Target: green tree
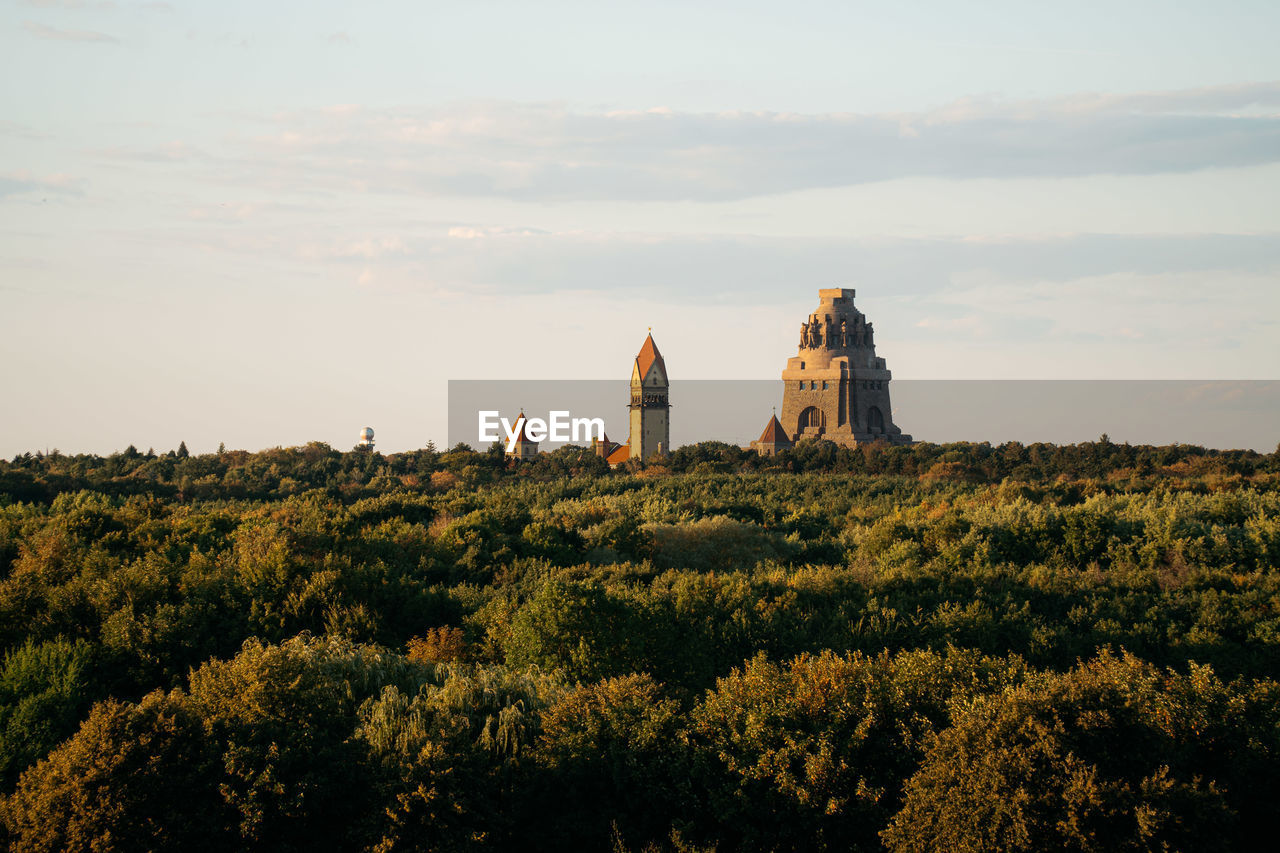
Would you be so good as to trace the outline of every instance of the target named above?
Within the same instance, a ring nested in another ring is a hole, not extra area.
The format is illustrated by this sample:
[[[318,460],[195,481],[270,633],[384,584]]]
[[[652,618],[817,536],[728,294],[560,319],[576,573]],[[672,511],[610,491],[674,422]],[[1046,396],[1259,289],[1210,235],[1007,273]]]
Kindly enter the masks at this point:
[[[31,640],[5,655],[0,680],[0,782],[6,790],[12,786],[21,772],[74,732],[97,691],[91,683],[92,647],[83,640],[72,642],[61,639],[40,643]]]
[[[913,772],[932,733],[946,724],[949,704],[1017,678],[1020,665],[965,652],[912,652],[894,656],[839,655],[826,651],[779,665],[759,655],[718,682],[691,714],[697,772],[708,798],[701,812],[704,833],[737,849],[764,850],[879,849],[877,833],[897,808],[902,784]]]
[[[223,795],[238,817],[233,822],[245,846],[273,850],[335,849],[356,844],[361,838],[360,818],[373,807],[373,788],[364,748],[352,739],[357,709],[365,699],[378,695],[386,684],[415,685],[422,671],[401,657],[334,638],[314,639],[302,636],[273,647],[249,640],[235,659],[209,662],[191,674],[190,705],[199,712],[223,747]]]
[[[532,664],[547,669],[562,669],[569,679],[586,681],[638,671],[644,667],[644,640],[643,621],[632,602],[592,581],[566,581],[555,579],[546,582],[516,613],[504,642],[504,653],[508,665],[518,667]]]
[[[690,788],[688,743],[678,702],[664,696],[660,685],[647,675],[631,675],[580,686],[542,712],[542,737],[538,747],[538,775],[530,782],[529,820],[536,821],[541,846],[548,849],[605,849],[615,832],[635,843],[662,842],[675,822],[683,819],[693,796]]]
[[[361,706],[356,737],[367,747],[377,774],[375,785],[381,807],[373,849],[384,851],[425,851],[470,849],[486,844],[506,848],[529,837],[528,826],[511,825],[512,785],[522,760],[538,738],[541,712],[565,691],[558,679],[535,672],[517,672],[501,667],[440,666],[431,668],[415,694],[392,684]]]
[[[1165,674],[1131,656],[1103,655],[1067,674],[1046,673],[968,705],[941,735],[916,775],[907,783],[905,804],[883,836],[893,850],[1018,851],[1065,849],[1088,851],[1153,850],[1208,851],[1242,849],[1231,793],[1204,771],[1211,768],[1197,748],[1197,739],[1213,733],[1200,730],[1206,694],[1222,689],[1211,677]]]
[[[0,806],[14,849],[34,851],[169,850],[230,850],[238,848],[233,819],[219,793],[220,769],[219,752],[199,717],[179,694],[166,696],[157,691],[136,705],[112,700],[96,705],[76,735],[22,775],[15,792]]]

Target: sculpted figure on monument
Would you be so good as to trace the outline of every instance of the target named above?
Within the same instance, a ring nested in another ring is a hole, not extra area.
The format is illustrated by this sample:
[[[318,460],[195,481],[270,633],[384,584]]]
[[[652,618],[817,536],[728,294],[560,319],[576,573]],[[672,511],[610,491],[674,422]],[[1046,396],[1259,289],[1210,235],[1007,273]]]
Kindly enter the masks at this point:
[[[819,347],[823,344],[822,330],[815,316],[811,324],[811,346],[815,348]]]
[[[802,349],[807,347],[809,345],[810,329],[808,322],[802,322],[802,326],[800,346]]]
[[[863,318],[860,314],[855,320],[855,339],[857,347],[862,347],[864,343],[864,327]]]
[[[848,325],[846,319],[842,319],[840,323],[840,343],[841,347],[847,348],[849,344]]]
[[[873,324],[867,322],[866,327],[866,345],[870,347],[874,346],[873,339]]]
[[[829,317],[825,320],[825,339],[829,348],[835,345],[835,338],[833,332],[833,325]]]

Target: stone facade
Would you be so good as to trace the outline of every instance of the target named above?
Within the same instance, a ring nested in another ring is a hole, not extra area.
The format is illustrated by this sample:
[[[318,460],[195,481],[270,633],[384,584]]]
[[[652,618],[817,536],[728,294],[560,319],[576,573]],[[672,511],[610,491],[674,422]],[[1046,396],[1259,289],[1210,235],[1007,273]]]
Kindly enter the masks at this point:
[[[785,387],[780,424],[791,443],[806,438],[822,438],[847,447],[878,440],[899,444],[912,442],[892,421],[889,388],[891,376],[883,358],[876,357],[873,326],[854,306],[854,289],[834,288],[819,290],[820,305],[802,325],[798,356],[789,359],[782,375]]]

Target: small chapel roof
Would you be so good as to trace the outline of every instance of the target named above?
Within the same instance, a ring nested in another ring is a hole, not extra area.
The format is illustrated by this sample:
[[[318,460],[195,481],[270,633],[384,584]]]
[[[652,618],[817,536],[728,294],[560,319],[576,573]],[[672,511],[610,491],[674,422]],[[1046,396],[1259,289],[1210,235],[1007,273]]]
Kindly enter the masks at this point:
[[[759,443],[766,444],[791,444],[790,440],[787,436],[775,413],[772,417],[759,439]]]
[[[629,444],[621,444],[607,456],[606,460],[611,466],[623,463],[630,459],[631,451]]]

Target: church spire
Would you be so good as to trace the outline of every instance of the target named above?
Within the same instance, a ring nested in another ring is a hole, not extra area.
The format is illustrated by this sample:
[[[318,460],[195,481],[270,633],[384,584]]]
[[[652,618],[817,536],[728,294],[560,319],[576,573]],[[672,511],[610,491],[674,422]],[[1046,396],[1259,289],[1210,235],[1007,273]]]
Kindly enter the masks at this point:
[[[666,381],[667,375],[664,360],[654,341],[651,332],[647,336],[636,358],[636,369],[642,382],[648,375],[655,362],[662,372],[662,380]]]

